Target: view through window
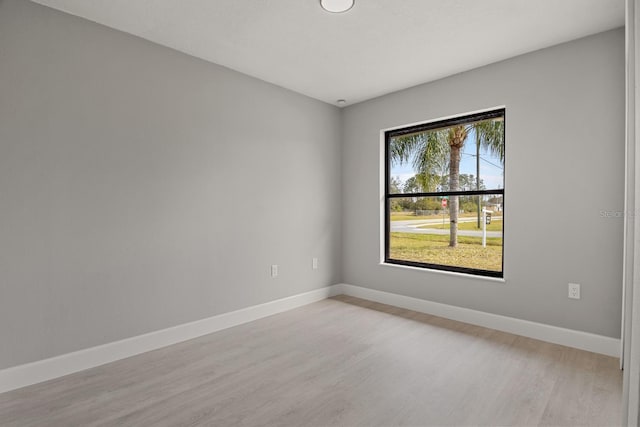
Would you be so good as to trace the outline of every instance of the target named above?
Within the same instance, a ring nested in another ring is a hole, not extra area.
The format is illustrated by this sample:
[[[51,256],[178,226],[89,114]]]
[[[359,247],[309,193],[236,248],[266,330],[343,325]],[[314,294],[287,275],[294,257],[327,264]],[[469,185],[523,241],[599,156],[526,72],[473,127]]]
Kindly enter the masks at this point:
[[[385,262],[406,265],[498,277],[503,277],[504,168],[505,152],[505,109],[489,111],[385,132],[386,160],[385,210],[386,216]]]

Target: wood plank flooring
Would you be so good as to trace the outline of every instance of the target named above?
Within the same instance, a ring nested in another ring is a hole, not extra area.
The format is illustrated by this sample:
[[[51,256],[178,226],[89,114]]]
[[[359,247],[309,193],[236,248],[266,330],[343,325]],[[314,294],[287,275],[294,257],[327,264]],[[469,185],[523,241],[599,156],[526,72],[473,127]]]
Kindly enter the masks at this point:
[[[485,425],[614,426],[620,424],[622,376],[617,359],[345,296],[339,296],[217,333],[0,395],[0,426],[412,426]]]

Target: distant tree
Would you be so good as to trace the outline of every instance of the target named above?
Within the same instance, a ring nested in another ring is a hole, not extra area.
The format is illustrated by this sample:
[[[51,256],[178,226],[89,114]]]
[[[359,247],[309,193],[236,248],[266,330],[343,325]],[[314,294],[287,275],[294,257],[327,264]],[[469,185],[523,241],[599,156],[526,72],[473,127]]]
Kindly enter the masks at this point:
[[[459,185],[461,190],[474,190],[478,189],[482,190],[486,188],[482,179],[479,180],[479,188],[476,188],[478,183],[475,176],[472,174],[460,174]]]
[[[400,193],[402,184],[399,177],[391,177],[389,183],[389,190],[391,194]],[[403,210],[399,199],[390,199],[390,211],[398,211]]]
[[[405,193],[412,193],[423,192],[424,190],[421,179],[419,179],[417,175],[414,175],[406,180],[404,184],[403,191]]]
[[[459,189],[464,191],[475,190],[477,185],[476,179],[475,175],[471,174],[460,174],[459,181]],[[440,177],[440,181],[437,187],[439,191],[448,191],[450,187],[450,177],[447,175]],[[479,189],[486,189],[486,185],[485,187],[484,182],[481,178],[480,181],[480,185]]]
[[[398,177],[391,177],[389,183],[389,187],[390,193],[394,194],[395,193],[400,193],[402,184],[400,178]]]

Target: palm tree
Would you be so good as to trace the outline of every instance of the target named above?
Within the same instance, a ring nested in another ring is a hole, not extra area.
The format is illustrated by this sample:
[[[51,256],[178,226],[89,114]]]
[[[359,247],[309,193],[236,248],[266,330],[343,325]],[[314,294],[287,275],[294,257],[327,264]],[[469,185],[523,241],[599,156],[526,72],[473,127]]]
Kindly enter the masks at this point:
[[[448,144],[446,139],[440,131],[432,131],[394,137],[390,144],[390,157],[392,162],[402,164],[413,158],[413,167],[418,172],[415,177],[423,192],[434,192],[441,181],[440,177],[447,171],[448,165]]]
[[[459,191],[459,170],[462,150],[469,134],[475,134],[477,144],[497,157],[504,163],[504,122],[501,118],[457,125],[393,138],[390,145],[390,157],[392,162],[401,164],[413,158],[413,167],[419,173],[425,192],[435,192],[438,179],[438,171],[445,171],[445,164],[449,173],[449,191]],[[450,196],[449,204],[450,218],[450,247],[457,247],[457,241],[459,202],[458,196]]]

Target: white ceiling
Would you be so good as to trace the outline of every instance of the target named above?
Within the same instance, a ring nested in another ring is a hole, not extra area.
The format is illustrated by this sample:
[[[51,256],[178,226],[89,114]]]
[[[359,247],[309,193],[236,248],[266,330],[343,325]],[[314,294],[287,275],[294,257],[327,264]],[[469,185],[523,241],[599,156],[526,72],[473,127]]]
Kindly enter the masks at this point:
[[[348,105],[535,50],[624,25],[624,0],[358,0],[351,10],[343,14],[328,13],[320,9],[319,0],[32,0],[38,3],[61,10],[184,52],[332,104],[339,99],[346,99]]]

